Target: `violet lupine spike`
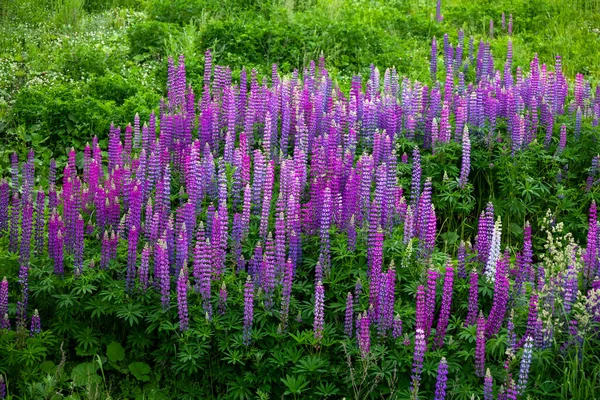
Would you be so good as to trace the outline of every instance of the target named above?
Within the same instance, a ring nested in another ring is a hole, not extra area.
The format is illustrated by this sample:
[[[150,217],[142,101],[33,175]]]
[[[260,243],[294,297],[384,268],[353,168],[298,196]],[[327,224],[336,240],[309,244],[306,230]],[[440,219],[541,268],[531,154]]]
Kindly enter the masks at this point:
[[[448,370],[448,365],[445,357],[442,357],[438,367],[437,376],[436,386],[434,398],[436,400],[444,400],[446,397],[446,389]]]
[[[129,231],[128,238],[128,255],[127,262],[126,285],[126,289],[129,293],[133,290],[135,283],[135,278],[137,270],[137,248],[138,244],[139,232],[135,225],[132,225]]]
[[[330,267],[330,238],[329,231],[331,227],[331,216],[332,204],[331,189],[327,186],[324,191],[321,215],[320,228],[320,236],[321,240],[320,247],[320,252],[323,257],[323,266],[325,271],[329,271]]]
[[[177,282],[177,299],[178,307],[179,323],[179,327],[181,331],[186,331],[189,326],[188,303],[187,295],[188,285],[188,275],[187,266],[183,265],[185,266],[180,270]]]
[[[0,376],[0,399],[2,399],[6,398],[6,384],[4,376],[1,373]]]
[[[360,352],[363,359],[369,358],[370,352],[370,319],[365,310],[361,316],[360,313],[357,322],[357,339]]]
[[[314,318],[313,328],[314,330],[314,338],[317,343],[317,347],[319,347],[319,344],[323,337],[324,323],[324,288],[320,280],[315,287],[315,295]]]
[[[446,330],[448,325],[451,307],[454,275],[454,269],[449,264],[446,268],[446,272],[443,289],[442,302],[440,313],[436,330],[436,335],[435,342],[438,347],[443,347]]]
[[[30,336],[32,337],[35,335],[39,334],[41,331],[41,321],[38,310],[36,309],[35,309],[31,319],[30,332]]]
[[[417,287],[416,296],[416,329],[420,329],[424,330],[426,326],[427,313],[426,308],[427,310],[426,302],[425,304],[426,298],[425,288],[422,284]]]
[[[562,124],[560,130],[560,134],[559,143],[557,151],[557,155],[560,155],[564,150],[566,146],[567,140],[566,124]]]
[[[19,271],[18,280],[21,286],[22,297],[17,303],[17,326],[26,327],[27,314],[27,310],[29,297],[29,287],[28,283],[29,273],[29,264],[25,264],[20,267]]]
[[[249,274],[245,283],[244,292],[244,305],[243,342],[245,346],[249,345],[251,341],[253,319],[254,309],[254,285]]]
[[[352,338],[353,334],[354,323],[353,319],[354,315],[353,304],[353,297],[351,292],[348,292],[347,297],[346,304],[345,317],[344,332],[348,338]]]
[[[436,20],[439,24],[440,23],[443,21],[443,17],[441,13],[441,0],[437,0],[436,7]]]
[[[9,220],[10,188],[8,182],[4,179],[0,179],[0,237],[4,236],[7,232],[9,224]]]
[[[0,321],[0,329],[10,329],[10,324],[8,318],[4,318],[4,317],[8,315],[8,305],[9,283],[5,275],[0,284],[0,318],[2,318]]]
[[[437,68],[437,44],[435,36],[434,36],[432,40],[431,48],[430,65],[430,75],[432,82],[436,82]]]
[[[74,275],[78,276],[82,275],[83,271],[84,249],[84,231],[85,225],[83,216],[79,213],[75,222],[75,232],[74,255]]]
[[[425,334],[423,330],[419,328],[416,328],[415,343],[411,378],[412,380],[411,390],[413,394],[414,398],[417,398],[418,391],[420,384],[423,365],[424,357],[427,347],[425,338]]]
[[[294,271],[294,267],[290,258],[285,265],[282,286],[282,294],[281,311],[280,316],[282,329],[285,331],[288,322],[292,288]]]
[[[527,386],[527,384],[531,362],[533,346],[533,341],[531,336],[527,336],[524,347],[523,354],[520,367],[519,375],[519,379],[516,387],[519,394],[523,394]]]
[[[436,270],[430,268],[427,272],[427,282],[425,310],[425,324],[424,328],[425,338],[428,341],[433,323],[435,311],[436,301],[436,292],[438,273]]]
[[[170,299],[170,284],[169,259],[167,249],[167,245],[163,237],[156,243],[155,249],[154,276],[158,286],[158,289],[161,295],[161,301],[163,309],[167,309],[169,307]]]
[[[20,264],[28,264],[30,260],[31,250],[31,241],[33,221],[33,205],[31,195],[29,195],[27,200],[24,201],[22,207],[21,230],[20,253]]]
[[[475,324],[477,319],[478,303],[478,274],[476,269],[472,269],[470,276],[469,298],[468,307],[468,312],[465,323],[465,326],[469,326]]]
[[[148,286],[149,276],[149,269],[151,253],[150,248],[148,243],[146,243],[142,251],[141,257],[141,261],[138,273],[139,286],[143,294],[145,292]]]
[[[507,248],[503,257],[498,260],[496,274],[494,289],[494,295],[492,307],[486,323],[486,335],[488,338],[498,333],[499,330],[504,320],[506,312],[508,300],[509,291],[508,266],[510,258],[510,255]]]
[[[419,148],[415,146],[412,156],[413,156],[412,176],[411,185],[411,205],[414,209],[417,205],[421,191],[421,177],[422,173],[421,166],[421,161]]]
[[[218,304],[217,308],[220,315],[225,315],[227,302],[227,291],[226,287],[225,282],[222,282],[221,286],[219,291]]]
[[[490,370],[488,367],[484,378],[484,400],[494,400],[493,391],[493,379],[491,375]]]
[[[475,375],[479,377],[484,377],[485,357],[485,348],[486,340],[485,336],[486,326],[486,321],[482,314],[481,310],[477,321],[476,338],[475,363]]]
[[[399,315],[397,313],[394,318],[392,334],[392,337],[395,339],[399,338],[402,336],[403,328],[403,324],[401,319]]]
[[[465,126],[462,137],[462,162],[459,180],[459,187],[464,188],[468,181],[468,177],[470,170],[470,158],[471,146],[468,128],[469,127]]]

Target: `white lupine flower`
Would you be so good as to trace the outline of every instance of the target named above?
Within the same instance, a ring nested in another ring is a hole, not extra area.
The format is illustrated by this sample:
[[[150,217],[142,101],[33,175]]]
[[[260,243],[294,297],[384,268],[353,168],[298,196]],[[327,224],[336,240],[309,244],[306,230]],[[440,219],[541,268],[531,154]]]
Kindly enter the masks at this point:
[[[495,282],[496,268],[496,264],[498,260],[500,253],[501,232],[502,228],[501,218],[499,216],[495,223],[491,241],[489,257],[486,264],[485,273],[487,281],[492,283]]]

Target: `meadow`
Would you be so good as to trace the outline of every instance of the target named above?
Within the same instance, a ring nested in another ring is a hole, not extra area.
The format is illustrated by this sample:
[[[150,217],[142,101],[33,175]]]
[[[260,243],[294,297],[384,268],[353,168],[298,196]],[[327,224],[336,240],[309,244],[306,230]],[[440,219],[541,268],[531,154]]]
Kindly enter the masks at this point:
[[[600,399],[600,239],[597,204],[600,199],[600,3],[595,0],[474,1],[250,0],[8,0],[0,5],[0,281],[0,399],[321,399]]]

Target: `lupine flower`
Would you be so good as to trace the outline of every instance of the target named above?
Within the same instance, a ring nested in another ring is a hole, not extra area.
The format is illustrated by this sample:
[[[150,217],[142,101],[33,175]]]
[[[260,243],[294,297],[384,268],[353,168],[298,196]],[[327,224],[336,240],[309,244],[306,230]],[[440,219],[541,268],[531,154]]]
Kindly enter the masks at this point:
[[[412,377],[412,385],[411,390],[414,394],[418,393],[418,390],[420,383],[424,357],[427,345],[426,346],[425,335],[422,329],[417,328],[416,332],[415,341],[414,355],[413,360]]]
[[[146,291],[148,285],[149,273],[150,253],[150,249],[148,243],[146,243],[142,251],[141,257],[141,261],[140,266],[138,272],[138,276],[140,288],[142,292]]]
[[[8,294],[9,286],[7,278],[5,276],[0,284],[0,315],[2,318],[0,321],[0,329],[10,329],[10,323],[8,322],[8,318],[4,318],[4,317],[8,315]]]
[[[436,81],[437,67],[437,44],[435,36],[434,36],[432,40],[431,48],[430,67],[430,73],[431,79],[434,83]]]
[[[370,352],[370,320],[368,316],[366,310],[361,316],[359,313],[359,317],[357,323],[358,327],[357,338],[360,351],[362,358],[367,358]]]
[[[6,384],[4,376],[1,373],[0,376],[0,399],[2,399],[6,398]]]
[[[345,316],[345,320],[344,331],[350,339],[353,335],[353,331],[354,325],[353,318],[354,314],[353,307],[353,300],[352,293],[348,292],[347,296]]]
[[[448,370],[448,366],[445,357],[442,357],[438,367],[437,382],[436,380],[435,400],[444,400],[446,396],[446,387]]]
[[[526,339],[524,347],[523,354],[520,367],[519,378],[517,385],[517,390],[519,394],[523,394],[524,390],[526,389],[531,362],[533,345],[533,341],[530,335]]]
[[[493,379],[491,375],[490,370],[491,369],[487,368],[486,373],[484,380],[484,400],[494,400],[493,397]]]
[[[36,308],[31,319],[30,334],[31,337],[41,332],[41,322],[38,310]]]
[[[248,276],[245,284],[244,295],[244,313],[243,336],[243,341],[244,345],[248,346],[250,344],[252,328],[254,307],[254,285],[250,276]]]
[[[459,278],[463,279],[467,277],[466,272],[465,265],[466,267],[466,246],[465,242],[461,239],[457,253],[457,273],[459,277]]]
[[[224,315],[226,310],[227,296],[227,292],[225,283],[224,281],[221,285],[219,292],[218,307],[218,311],[220,315]]]
[[[499,216],[494,225],[492,237],[490,246],[490,250],[485,269],[485,274],[488,282],[494,282],[496,275],[496,265],[500,252],[501,228],[501,219]]]
[[[395,315],[393,325],[392,336],[395,340],[396,339],[402,336],[403,326],[402,320],[398,314]]]
[[[462,163],[460,175],[459,180],[459,185],[462,189],[467,184],[470,167],[470,153],[471,147],[468,128],[465,125],[462,137]]]
[[[559,143],[557,151],[557,155],[560,155],[564,150],[566,146],[567,141],[566,130],[566,125],[562,124],[560,130],[560,134]]]
[[[187,331],[189,323],[188,310],[187,290],[188,284],[188,276],[187,267],[185,266],[179,271],[179,276],[177,282],[177,300],[178,304],[179,326],[181,331]]]
[[[442,347],[443,345],[450,314],[453,288],[454,270],[449,264],[446,268],[442,299],[442,303],[436,331],[436,336],[435,341],[438,347]]]
[[[285,265],[285,267],[282,285],[283,285],[282,293],[281,312],[280,312],[282,328],[285,330],[287,326],[288,320],[290,303],[291,299],[292,286],[294,270],[292,261],[289,258]]]
[[[480,311],[477,323],[476,347],[475,354],[475,372],[476,376],[482,377],[484,376],[485,358],[485,349],[486,337],[485,339],[486,322],[482,312]]]
[[[324,289],[320,280],[315,287],[315,295],[314,318],[314,322],[313,326],[314,330],[314,337],[317,342],[320,342],[323,337],[324,321]]]

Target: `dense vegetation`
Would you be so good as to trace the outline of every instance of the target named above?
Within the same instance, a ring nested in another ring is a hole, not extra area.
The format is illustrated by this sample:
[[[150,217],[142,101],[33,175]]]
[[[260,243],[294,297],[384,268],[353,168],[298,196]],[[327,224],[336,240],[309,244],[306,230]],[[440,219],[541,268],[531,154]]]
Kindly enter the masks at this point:
[[[600,18],[594,1],[561,2],[457,1],[446,4],[346,1],[149,0],[145,1],[10,1],[0,4],[0,277],[6,277],[0,284],[0,398],[312,398],[591,399],[600,397],[600,240],[596,206],[600,192],[598,126],[600,115]]]

